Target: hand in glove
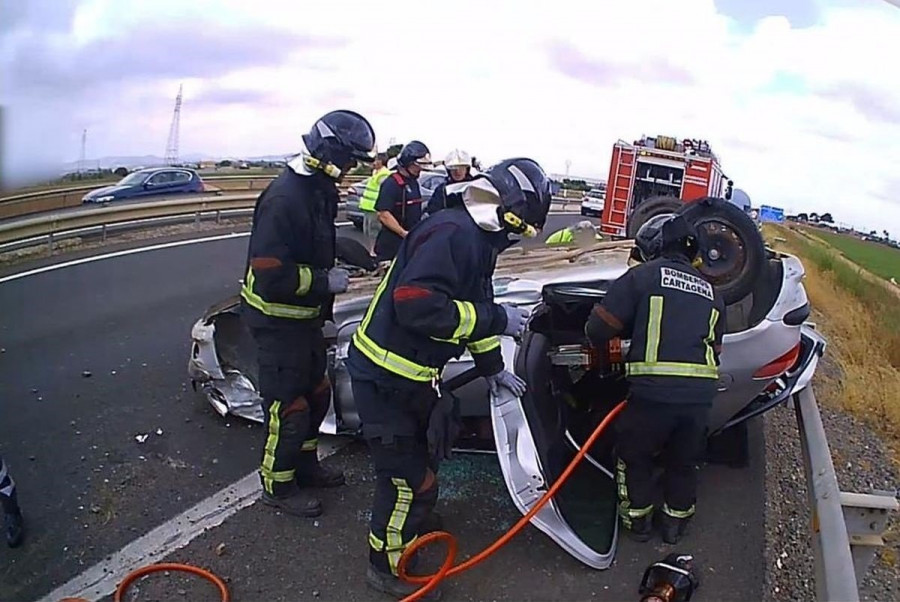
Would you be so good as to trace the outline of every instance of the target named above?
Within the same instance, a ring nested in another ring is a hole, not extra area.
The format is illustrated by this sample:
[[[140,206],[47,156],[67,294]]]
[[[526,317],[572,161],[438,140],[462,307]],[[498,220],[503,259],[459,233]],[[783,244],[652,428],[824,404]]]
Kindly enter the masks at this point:
[[[429,453],[434,462],[438,463],[442,460],[451,458],[452,447],[461,430],[458,405],[455,397],[445,391],[438,399],[429,417],[427,432],[427,440]]]
[[[333,293],[341,293],[346,291],[349,286],[349,272],[345,269],[336,267],[330,269],[327,273],[328,292]]]
[[[524,332],[530,312],[529,310],[511,305],[507,304],[500,305],[506,313],[507,319],[507,324],[503,334],[517,338],[521,337]]]
[[[487,377],[489,387],[492,394],[497,395],[500,393],[500,388],[503,387],[511,391],[517,397],[521,397],[527,389],[526,384],[523,380],[509,371],[503,370],[493,375]]]

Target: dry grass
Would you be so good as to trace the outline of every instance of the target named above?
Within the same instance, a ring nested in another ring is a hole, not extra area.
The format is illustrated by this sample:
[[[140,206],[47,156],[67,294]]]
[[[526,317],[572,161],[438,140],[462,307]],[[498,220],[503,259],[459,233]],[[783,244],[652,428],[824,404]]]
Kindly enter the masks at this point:
[[[843,262],[836,261],[832,254],[783,227],[766,228],[767,237],[771,242],[776,236],[787,242],[774,242],[773,247],[800,256],[807,272],[804,284],[812,306],[822,317],[820,327],[828,340],[828,354],[840,365],[840,373],[830,378],[823,374],[829,386],[823,387],[823,400],[849,411],[862,418],[884,436],[891,446],[896,459],[900,458],[900,305],[894,295],[870,281]]]

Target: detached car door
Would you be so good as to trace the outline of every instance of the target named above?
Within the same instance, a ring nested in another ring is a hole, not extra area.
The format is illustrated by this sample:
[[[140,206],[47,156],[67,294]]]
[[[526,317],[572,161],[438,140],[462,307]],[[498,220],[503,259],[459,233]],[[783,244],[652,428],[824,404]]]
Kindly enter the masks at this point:
[[[560,476],[577,451],[580,435],[573,436],[568,425],[571,419],[566,408],[551,391],[550,341],[541,334],[528,332],[520,344],[507,337],[500,337],[506,369],[514,372],[527,381],[528,390],[520,399],[507,390],[490,397],[490,409],[497,455],[507,488],[514,503],[524,516]],[[612,473],[592,457],[586,457],[553,499],[531,519],[531,523],[578,560],[595,569],[607,569],[614,559],[617,540],[616,485]],[[610,449],[610,437],[603,436],[590,453],[594,457],[594,449]]]

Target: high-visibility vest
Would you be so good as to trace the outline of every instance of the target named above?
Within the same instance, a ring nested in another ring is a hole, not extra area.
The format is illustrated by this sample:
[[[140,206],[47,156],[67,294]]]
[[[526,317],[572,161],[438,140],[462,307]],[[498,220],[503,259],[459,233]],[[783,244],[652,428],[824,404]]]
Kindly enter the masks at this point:
[[[374,212],[381,184],[392,172],[384,166],[369,178],[362,197],[360,200],[359,207],[361,211]]]
[[[568,228],[564,228],[553,233],[546,239],[545,244],[550,245],[568,244],[574,241],[574,233]]]

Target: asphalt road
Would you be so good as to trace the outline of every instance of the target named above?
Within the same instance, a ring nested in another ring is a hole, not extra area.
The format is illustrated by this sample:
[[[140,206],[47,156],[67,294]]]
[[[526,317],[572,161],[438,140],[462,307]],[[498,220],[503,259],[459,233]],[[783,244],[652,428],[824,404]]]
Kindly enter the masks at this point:
[[[13,551],[0,545],[0,601],[32,600],[42,596],[141,535],[254,469],[258,462],[262,433],[258,425],[220,418],[188,384],[186,369],[191,325],[208,306],[236,292],[247,241],[246,237],[133,254],[47,272],[0,284],[0,449],[18,484],[30,531],[25,547]],[[369,599],[362,580],[366,513],[372,476],[364,449],[355,444],[330,460],[348,470],[350,485],[324,495],[328,510],[317,522],[292,520],[252,505],[172,556],[209,567],[230,579],[234,600]],[[700,516],[685,546],[703,566],[704,586],[697,599],[759,599],[762,592],[763,475],[761,441],[754,438],[754,463],[746,470],[709,467],[702,476]],[[481,569],[450,584],[452,599],[632,599],[645,565],[665,554],[663,547],[622,542],[615,568],[601,573],[585,569],[532,528]],[[442,504],[448,526],[462,538],[462,555],[480,549],[518,518],[491,457],[459,458],[456,470],[447,470]],[[140,599],[208,599],[204,586],[172,579],[142,582]],[[551,216],[548,233],[580,217]],[[219,543],[227,544],[221,557],[211,550]],[[143,444],[134,437],[150,434]]]

